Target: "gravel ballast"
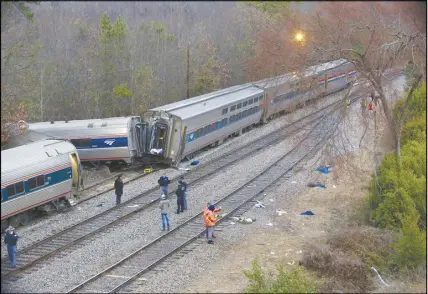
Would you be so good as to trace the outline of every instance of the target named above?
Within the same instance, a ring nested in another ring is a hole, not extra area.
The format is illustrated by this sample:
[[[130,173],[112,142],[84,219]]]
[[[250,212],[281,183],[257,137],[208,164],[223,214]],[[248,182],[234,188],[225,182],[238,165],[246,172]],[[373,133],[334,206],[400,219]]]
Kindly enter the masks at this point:
[[[156,206],[139,214],[124,222],[121,226],[98,235],[92,241],[88,241],[85,245],[75,250],[70,250],[65,257],[55,259],[35,272],[22,278],[19,284],[13,285],[13,291],[28,292],[63,292],[78,284],[100,270],[116,262],[145,244],[161,235],[161,222],[158,208]],[[194,215],[201,212],[208,201],[215,201],[225,196],[249,180],[292,148],[302,133],[299,133],[274,146],[266,148],[266,152],[260,153],[229,168],[207,180],[202,184],[196,187],[190,187],[188,199],[188,211],[181,215],[171,214],[171,223],[172,227]],[[67,277],[61,284],[57,282],[57,275]],[[175,198],[171,198],[172,208],[176,208]],[[200,227],[203,227],[202,218]],[[10,288],[3,291],[10,291]]]

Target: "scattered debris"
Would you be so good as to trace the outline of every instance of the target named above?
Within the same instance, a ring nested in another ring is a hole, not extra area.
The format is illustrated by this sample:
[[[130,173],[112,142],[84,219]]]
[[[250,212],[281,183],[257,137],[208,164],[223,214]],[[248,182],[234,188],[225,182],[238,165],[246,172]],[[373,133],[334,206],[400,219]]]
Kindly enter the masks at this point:
[[[250,224],[256,221],[256,219],[249,218],[243,219],[245,218],[240,218],[239,222],[242,223],[246,224]]]
[[[268,194],[264,193],[263,196],[266,196]]]
[[[238,217],[232,217],[230,218],[236,221],[239,221],[240,218]]]
[[[297,252],[296,250],[296,254],[301,254],[302,252],[302,250],[298,250]]]
[[[100,204],[96,205],[98,207],[102,207],[103,205],[101,202]]]
[[[292,263],[289,262],[286,264],[290,265],[294,265],[295,262],[294,259]]]
[[[276,200],[273,199],[269,199],[270,202],[274,202]]]
[[[261,202],[257,200],[256,199],[257,202],[254,206],[254,207],[259,208],[265,208],[265,205]]]
[[[282,210],[276,210],[276,213],[280,216],[283,214],[287,214],[287,212]]]
[[[276,254],[272,251],[269,253],[272,255]]]
[[[192,165],[198,165],[199,164],[199,160],[194,160],[196,161],[193,161],[189,164]]]
[[[326,166],[321,166],[316,169],[316,171],[318,171],[322,173],[323,174],[327,174],[334,170],[335,169],[331,167],[328,165],[324,165]]]
[[[83,209],[81,207],[77,207],[78,211],[79,210]]]
[[[308,183],[307,186],[309,187],[313,187],[326,188],[326,187],[325,185],[318,182],[319,183]]]
[[[222,214],[216,214],[215,216],[217,219],[222,218],[228,214],[224,213]]]
[[[308,210],[308,211],[303,212],[299,215],[311,215],[309,216],[315,215],[312,211]]]
[[[333,188],[337,188],[334,184],[333,187]]]
[[[134,208],[139,206],[140,205],[137,204],[128,206],[126,207],[130,208]]]
[[[290,183],[295,184],[297,183],[297,181],[293,181]]]
[[[371,267],[371,269],[375,271],[379,279],[384,285],[389,286],[391,286],[385,283],[385,282],[377,271],[374,267]]]
[[[265,225],[269,226],[273,226],[273,224],[271,223],[269,223]]]
[[[180,168],[177,170],[184,171],[189,171],[192,169],[188,168]]]
[[[228,223],[231,225],[235,225],[237,223],[233,222]]]

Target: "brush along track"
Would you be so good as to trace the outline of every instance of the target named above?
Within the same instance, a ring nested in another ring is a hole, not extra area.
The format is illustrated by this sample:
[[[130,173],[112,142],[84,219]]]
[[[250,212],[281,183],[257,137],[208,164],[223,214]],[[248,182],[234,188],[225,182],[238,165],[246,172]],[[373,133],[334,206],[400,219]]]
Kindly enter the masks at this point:
[[[18,271],[12,272],[5,257],[2,261],[2,278],[26,269],[43,260],[91,237],[96,233],[118,224],[129,217],[150,207],[159,200],[159,189],[156,187],[101,213],[72,226],[52,236],[37,242],[19,251],[17,257],[17,263]],[[280,129],[270,133],[240,148],[239,152],[231,151],[221,156],[221,158],[213,160],[206,164],[198,167],[186,174],[189,186],[203,179],[242,159],[247,157],[265,147],[271,145],[279,143],[288,136],[300,130],[305,126],[319,119],[323,112],[340,104],[340,102],[335,102],[295,122]],[[358,99],[362,95],[359,95],[352,100]],[[280,132],[286,129],[286,132]]]
[[[67,293],[108,293],[115,292],[122,289],[133,281],[142,274],[149,271],[170,256],[198,238],[205,230],[201,217],[203,212],[201,212],[179,225],[174,229],[142,247],[115,264],[95,275],[81,284],[72,289]],[[315,154],[321,147],[331,132],[339,123],[339,118],[333,123],[327,119],[322,119],[292,149],[256,176],[234,191],[215,203],[223,207],[227,207],[228,212],[220,221],[234,214],[240,210],[246,208],[246,204],[252,201],[267,188],[283,176],[288,173],[304,159]],[[321,122],[325,122],[325,126],[319,126]]]

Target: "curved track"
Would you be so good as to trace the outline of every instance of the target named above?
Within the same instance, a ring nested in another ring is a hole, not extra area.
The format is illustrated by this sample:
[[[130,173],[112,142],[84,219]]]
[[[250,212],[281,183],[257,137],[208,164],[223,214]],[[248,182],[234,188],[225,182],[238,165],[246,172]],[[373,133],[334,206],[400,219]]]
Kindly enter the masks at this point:
[[[170,256],[192,242],[206,231],[201,220],[202,212],[183,222],[172,230],[144,246],[115,264],[103,270],[86,281],[72,289],[67,293],[111,293],[122,289],[134,281],[138,276],[149,271]],[[339,119],[332,123],[323,117],[292,149],[253,178],[234,191],[215,203],[228,208],[227,214],[221,219],[224,219],[246,208],[245,205],[252,201],[267,188],[289,172],[304,159],[314,154],[318,151],[329,136],[330,130],[335,128],[339,124]],[[319,126],[323,121],[326,126]]]
[[[91,217],[45,239],[32,244],[18,251],[17,258],[18,262],[16,271],[12,272],[7,260],[7,258],[2,259],[2,278],[7,278],[12,273],[16,273],[31,267],[35,264],[67,248],[93,236],[96,233],[118,224],[122,221],[150,207],[159,200],[159,195],[158,186],[135,197],[92,217]],[[229,166],[267,146],[279,143],[290,135],[313,123],[321,117],[325,116],[334,111],[335,107],[339,105],[343,101],[339,101],[331,104],[309,115],[266,135],[239,148],[239,152],[231,151],[211,161],[192,170],[186,174],[186,178],[190,186],[228,166]],[[368,91],[362,93],[357,92],[350,96],[352,101],[367,95]],[[177,178],[171,180],[171,186],[176,184]],[[135,206],[133,209],[127,206]]]

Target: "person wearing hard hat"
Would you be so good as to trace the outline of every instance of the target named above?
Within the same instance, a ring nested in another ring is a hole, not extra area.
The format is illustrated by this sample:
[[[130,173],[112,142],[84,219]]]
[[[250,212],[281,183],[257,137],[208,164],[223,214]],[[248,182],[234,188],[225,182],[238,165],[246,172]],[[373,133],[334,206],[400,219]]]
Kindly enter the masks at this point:
[[[210,202],[208,202],[206,207],[203,212],[203,219],[205,220],[207,213],[208,215],[209,210],[209,207],[213,204]],[[216,213],[222,210],[222,209],[220,206],[218,209],[214,209],[213,213]],[[208,227],[206,227],[206,237],[208,240]],[[212,237],[215,238],[214,232],[212,232]]]
[[[15,229],[11,226],[9,226],[6,230],[5,239],[4,237],[4,242],[7,246],[8,256],[9,256],[9,260],[13,269],[16,269],[16,259],[17,243],[19,236],[15,233]]]
[[[208,209],[208,211],[205,217],[204,218],[206,228],[207,226],[208,240],[208,244],[214,244],[213,239],[212,241],[214,227],[216,223],[216,219],[214,215],[215,206],[214,205],[210,205]]]

